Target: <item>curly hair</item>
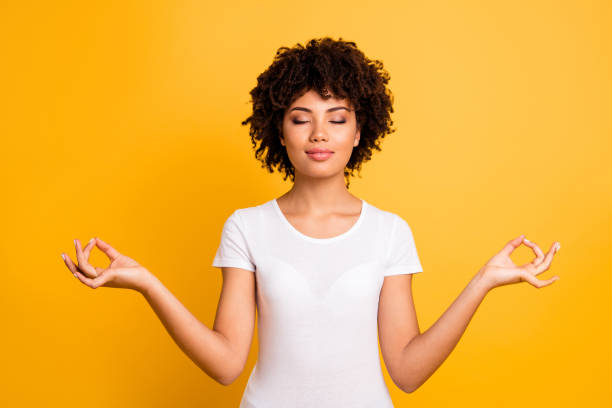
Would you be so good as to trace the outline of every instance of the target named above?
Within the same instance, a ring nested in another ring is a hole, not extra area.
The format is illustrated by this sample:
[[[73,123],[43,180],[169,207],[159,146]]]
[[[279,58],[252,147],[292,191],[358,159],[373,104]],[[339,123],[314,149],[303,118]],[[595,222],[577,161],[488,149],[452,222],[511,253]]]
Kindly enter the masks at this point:
[[[278,49],[272,63],[257,79],[257,85],[250,91],[253,112],[241,125],[251,124],[249,132],[256,158],[262,162],[262,168],[267,168],[271,174],[275,166],[284,176],[283,181],[290,177],[291,181],[295,180],[294,168],[285,149],[280,142],[283,120],[286,109],[298,98],[310,90],[315,90],[324,100],[334,96],[341,99],[346,98],[355,109],[358,129],[360,129],[360,142],[354,148],[344,171],[346,187],[350,185],[349,177],[354,175],[356,170],[361,178],[361,164],[371,159],[373,148],[380,151],[379,140],[396,130],[391,128],[393,122],[390,115],[393,111],[393,97],[387,86],[390,76],[384,68],[381,61],[368,59],[354,42],[326,37],[311,40],[304,46],[298,43],[292,48],[282,46]]]

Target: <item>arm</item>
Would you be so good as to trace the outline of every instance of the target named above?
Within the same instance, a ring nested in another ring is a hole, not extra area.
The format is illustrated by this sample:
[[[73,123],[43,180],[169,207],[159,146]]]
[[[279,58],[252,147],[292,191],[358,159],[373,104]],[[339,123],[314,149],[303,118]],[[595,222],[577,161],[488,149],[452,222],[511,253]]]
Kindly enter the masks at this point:
[[[479,271],[441,317],[424,333],[419,332],[411,291],[411,275],[403,275],[387,277],[383,285],[379,306],[379,330],[383,357],[393,381],[402,390],[409,393],[419,388],[437,369],[454,349],[479,305],[490,290],[496,287],[525,281],[538,288],[550,285],[560,277],[556,276],[547,280],[539,280],[535,276],[549,269],[554,254],[559,247],[556,242],[545,255],[535,243],[524,241],[522,236],[508,242],[504,248],[487,262]],[[522,243],[531,247],[537,256],[532,262],[519,267],[512,262],[509,255]]]
[[[62,253],[65,264],[74,276],[84,284],[93,289],[101,287],[122,288],[135,290],[142,294],[149,303],[175,342],[196,365],[221,384],[228,385],[238,377],[244,368],[248,356],[253,334],[256,307],[255,294],[255,275],[253,271],[232,267],[223,267],[223,285],[213,329],[209,329],[191,314],[165,286],[149,271],[134,260],[121,253],[100,238],[93,238],[83,250],[79,240],[75,240],[78,266],[74,264],[71,258]],[[89,263],[90,252],[95,245],[108,256],[111,263],[108,268],[95,267]]]
[[[438,368],[453,350],[466,329],[469,322],[488,291],[482,281],[480,276],[476,275],[440,318],[426,331],[415,336],[405,345],[401,352],[399,366],[401,367],[399,384],[402,384],[404,392],[413,392],[423,384]]]
[[[244,368],[251,344],[255,318],[254,273],[236,268],[223,268],[223,287],[213,329],[209,328],[198,320],[152,273],[147,284],[141,292],[157,315],[168,332],[175,342],[192,361],[212,378],[224,385],[229,385],[240,375]]]

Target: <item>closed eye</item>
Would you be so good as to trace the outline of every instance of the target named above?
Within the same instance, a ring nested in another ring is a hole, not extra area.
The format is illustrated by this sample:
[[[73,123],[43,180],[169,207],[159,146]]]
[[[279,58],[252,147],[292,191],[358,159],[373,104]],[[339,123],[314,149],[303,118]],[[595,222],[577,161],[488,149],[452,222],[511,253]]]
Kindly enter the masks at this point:
[[[292,122],[295,124],[301,124],[309,122],[307,121],[303,121],[293,120]],[[342,124],[347,122],[345,121],[330,121],[330,123],[338,124]]]

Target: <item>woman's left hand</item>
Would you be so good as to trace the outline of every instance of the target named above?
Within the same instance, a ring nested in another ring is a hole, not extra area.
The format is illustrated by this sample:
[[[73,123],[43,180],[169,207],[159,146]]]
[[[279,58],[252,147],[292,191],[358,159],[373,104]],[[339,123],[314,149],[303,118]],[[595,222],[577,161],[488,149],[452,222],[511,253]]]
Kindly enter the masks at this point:
[[[528,240],[522,235],[510,241],[506,245],[499,253],[494,256],[482,267],[478,273],[485,283],[489,290],[496,287],[526,281],[537,288],[548,286],[560,278],[557,275],[547,280],[540,280],[534,277],[549,269],[554,256],[560,247],[558,242],[554,243],[546,254],[534,243]],[[536,257],[532,262],[518,266],[511,260],[510,255],[523,243],[534,251]]]

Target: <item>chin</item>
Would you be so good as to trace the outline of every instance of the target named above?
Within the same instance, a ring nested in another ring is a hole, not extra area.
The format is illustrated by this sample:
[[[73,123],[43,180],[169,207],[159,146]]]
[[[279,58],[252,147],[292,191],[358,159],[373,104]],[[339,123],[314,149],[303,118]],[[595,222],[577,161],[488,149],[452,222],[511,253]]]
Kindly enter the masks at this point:
[[[315,169],[312,167],[306,170],[299,171],[299,173],[311,178],[328,178],[339,175],[340,173],[343,177],[344,168],[340,169],[332,169],[328,167]]]

